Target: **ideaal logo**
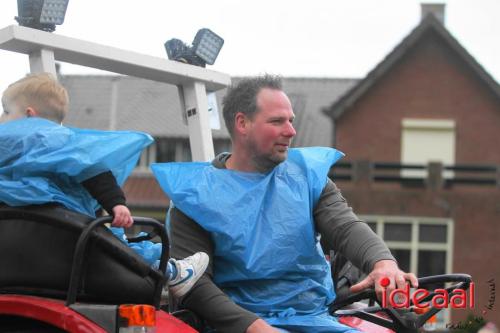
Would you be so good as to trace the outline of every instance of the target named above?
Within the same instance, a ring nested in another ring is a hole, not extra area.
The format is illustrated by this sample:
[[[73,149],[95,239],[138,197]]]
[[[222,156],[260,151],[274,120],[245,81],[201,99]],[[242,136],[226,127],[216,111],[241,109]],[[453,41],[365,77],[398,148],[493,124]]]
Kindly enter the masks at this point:
[[[430,301],[424,302],[423,300],[431,294],[430,290],[422,289],[413,290],[410,294],[410,287],[408,283],[404,289],[396,289],[390,292],[388,296],[385,291],[382,295],[382,307],[388,307],[388,305],[393,308],[410,308],[410,301],[415,308],[424,309],[430,307],[430,306],[441,309],[450,306],[453,308],[466,308],[468,303],[468,307],[472,309],[475,307],[474,288],[474,282],[471,282],[468,290],[460,289],[453,289],[450,296],[446,289],[438,288],[431,293],[434,294]],[[390,285],[390,281],[386,276],[380,280],[381,286],[385,288]],[[399,303],[398,300],[404,300]]]
[[[388,302],[394,308],[406,308],[410,307],[410,300],[416,308],[425,310],[430,306],[438,308],[447,308],[449,303],[454,308],[466,308],[468,299],[471,310],[475,307],[474,282],[471,282],[468,291],[459,288],[452,290],[452,294],[451,299],[448,292],[444,289],[435,289],[434,294],[430,302],[421,302],[432,293],[424,289],[415,289],[410,295],[410,288],[408,284],[404,289],[395,289],[389,295],[389,301],[385,291],[382,295],[382,306],[387,307]],[[451,329],[466,329],[478,324],[482,326],[485,322],[484,318],[479,316],[470,315],[466,322],[450,323],[446,324],[446,328]],[[483,305],[482,315],[486,315],[488,311],[492,311],[494,307],[496,298],[496,286],[494,278],[487,281],[489,289],[489,296],[487,304]],[[385,288],[390,284],[390,280],[385,277],[380,280],[380,284]],[[396,298],[401,300],[404,296],[404,301],[397,303]]]

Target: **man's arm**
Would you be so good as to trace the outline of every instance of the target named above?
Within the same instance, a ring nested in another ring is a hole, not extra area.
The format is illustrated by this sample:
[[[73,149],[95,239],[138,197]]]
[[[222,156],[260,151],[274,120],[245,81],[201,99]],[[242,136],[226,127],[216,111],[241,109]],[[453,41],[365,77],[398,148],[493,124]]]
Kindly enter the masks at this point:
[[[336,185],[330,179],[324,189],[314,210],[314,218],[317,230],[321,234],[322,240],[322,244],[333,250],[342,254],[357,267],[359,267],[363,272],[368,273],[372,270],[376,262],[382,260],[395,260],[390,251],[380,237],[373,232],[368,225],[360,220],[349,206]]]
[[[390,291],[396,288],[404,288],[406,281],[410,281],[413,287],[418,287],[418,281],[414,274],[404,272],[399,269],[396,261],[381,238],[377,235],[353,213],[352,209],[341,195],[340,191],[332,181],[329,179],[314,210],[314,216],[316,227],[322,238],[322,244],[335,251],[341,253],[357,267],[361,268],[368,276],[362,281],[351,287],[351,292],[358,292],[369,287],[374,287],[380,298],[384,289],[380,284],[380,280],[384,277],[389,278],[390,283],[385,290]]]
[[[181,305],[195,312],[207,320],[209,324],[219,332],[244,332],[259,319],[255,314],[244,309],[237,305],[221,290],[213,283],[213,260],[214,246],[209,234],[195,222],[175,207],[171,213],[171,256],[178,259],[181,259],[200,251],[207,253],[210,258],[209,264],[205,273],[199,281],[195,284],[193,288],[185,297],[181,299]]]

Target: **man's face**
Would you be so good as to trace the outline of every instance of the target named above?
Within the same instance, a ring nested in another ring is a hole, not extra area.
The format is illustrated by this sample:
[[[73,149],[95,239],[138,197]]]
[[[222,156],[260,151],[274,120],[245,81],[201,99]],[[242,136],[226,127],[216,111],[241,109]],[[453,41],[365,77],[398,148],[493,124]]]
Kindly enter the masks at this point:
[[[22,112],[21,112],[17,106],[12,103],[2,103],[3,111],[2,115],[0,117],[0,123],[2,123],[22,118],[26,116],[27,115]]]
[[[257,94],[257,111],[249,121],[249,128],[247,134],[247,140],[249,151],[252,155],[252,159],[258,167],[265,170],[270,169],[282,162],[287,158],[287,153],[292,140],[296,133],[292,123],[295,116],[289,99],[283,91],[265,88]]]

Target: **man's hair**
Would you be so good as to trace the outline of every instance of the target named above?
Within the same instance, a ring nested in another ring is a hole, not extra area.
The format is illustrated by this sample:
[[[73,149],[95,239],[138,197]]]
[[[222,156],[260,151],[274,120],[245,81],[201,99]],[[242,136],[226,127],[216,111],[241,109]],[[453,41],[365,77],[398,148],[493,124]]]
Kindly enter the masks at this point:
[[[68,111],[69,98],[66,90],[49,72],[29,75],[9,85],[3,94],[2,99],[3,106],[16,105],[19,110],[22,111],[29,107],[33,107],[38,112],[39,116],[56,122],[61,123],[65,117]]]
[[[267,74],[262,76],[252,77],[242,79],[238,84],[229,88],[228,91],[223,100],[223,115],[226,126],[232,138],[234,134],[235,117],[238,112],[241,112],[251,119],[257,111],[257,95],[261,90],[266,88],[276,90],[282,90],[282,80],[281,76],[277,76]]]

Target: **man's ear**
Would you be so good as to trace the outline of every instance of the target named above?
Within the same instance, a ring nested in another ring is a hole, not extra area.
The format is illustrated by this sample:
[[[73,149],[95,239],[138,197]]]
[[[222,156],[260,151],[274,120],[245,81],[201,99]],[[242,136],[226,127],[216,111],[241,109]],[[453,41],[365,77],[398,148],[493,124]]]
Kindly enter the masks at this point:
[[[38,116],[38,112],[35,109],[31,107],[27,107],[25,111],[26,116],[29,117],[36,117]]]
[[[235,122],[234,126],[235,128],[235,132],[245,135],[247,133],[249,121],[248,117],[243,113],[242,112],[238,112],[235,116]]]

